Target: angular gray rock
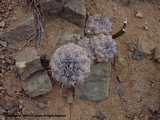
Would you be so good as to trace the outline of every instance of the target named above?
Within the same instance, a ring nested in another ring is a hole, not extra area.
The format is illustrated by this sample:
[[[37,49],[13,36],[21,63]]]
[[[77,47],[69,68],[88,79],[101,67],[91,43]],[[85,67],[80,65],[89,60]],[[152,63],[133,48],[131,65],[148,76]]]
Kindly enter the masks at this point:
[[[17,71],[20,76],[22,80],[24,80],[28,77],[35,72],[43,69],[42,65],[41,64],[40,58],[37,54],[36,50],[34,48],[31,48],[27,49],[21,52],[17,55],[15,59],[16,59],[16,61]]]
[[[84,30],[80,28],[81,29],[77,29],[73,31],[68,31],[64,30],[60,33],[60,37],[57,43],[56,44],[57,48],[63,45],[70,43],[75,43],[76,44],[78,40],[77,36],[78,37],[79,36],[80,37],[84,37]]]
[[[85,82],[81,84],[77,84],[75,88],[75,99],[79,98],[88,100],[93,101],[100,101],[105,99],[108,95],[109,83],[111,67],[111,63],[110,61],[106,63],[98,63],[97,65],[93,65],[91,68],[91,72],[89,76],[85,79]]]
[[[18,24],[16,25],[12,28],[11,28],[7,31],[1,34],[0,33],[0,38],[4,40],[6,40],[10,43],[16,43],[21,40],[25,40],[28,39],[36,34],[35,24],[34,21],[34,17],[32,13],[30,13],[25,17],[24,18],[20,23],[16,23]]]
[[[52,90],[52,84],[49,77],[48,76],[47,72],[42,72],[42,73],[34,75],[33,77],[29,79],[29,81],[25,84],[23,85],[23,89],[25,92],[27,94],[31,97],[35,97],[41,95],[47,94],[48,92]]]
[[[79,27],[84,28],[85,24],[86,16],[86,11],[84,3],[84,0],[68,0],[66,4],[64,6],[61,12],[60,13],[60,17],[78,26]]]
[[[56,18],[59,14],[65,4],[66,4],[67,0],[41,0],[39,1],[41,6],[43,19],[46,21]]]
[[[136,47],[135,51],[133,53],[132,58],[136,60],[139,60],[144,58],[150,54],[144,52],[141,41],[139,40]]]

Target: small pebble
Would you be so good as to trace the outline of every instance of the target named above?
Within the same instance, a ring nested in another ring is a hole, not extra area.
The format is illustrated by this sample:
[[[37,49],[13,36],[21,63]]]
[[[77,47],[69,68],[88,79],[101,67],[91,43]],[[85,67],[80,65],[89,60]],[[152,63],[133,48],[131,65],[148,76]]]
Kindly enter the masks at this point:
[[[127,79],[123,76],[118,76],[118,81],[121,82],[125,82],[126,80]]]
[[[118,90],[118,94],[120,98],[124,95],[124,93],[122,89],[120,87]]]
[[[0,24],[0,28],[3,27],[5,27],[5,24],[7,24],[3,21],[1,21]]]
[[[42,108],[42,109],[46,107],[46,104],[40,102],[36,104],[38,105],[38,107]]]
[[[143,14],[139,11],[137,11],[136,16],[138,18],[143,18]]]

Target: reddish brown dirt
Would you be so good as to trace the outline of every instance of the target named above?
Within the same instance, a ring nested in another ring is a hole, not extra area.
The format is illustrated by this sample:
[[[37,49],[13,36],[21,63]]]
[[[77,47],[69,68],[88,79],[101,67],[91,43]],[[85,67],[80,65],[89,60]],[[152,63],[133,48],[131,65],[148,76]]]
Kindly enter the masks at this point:
[[[160,73],[155,67],[151,55],[141,60],[137,61],[138,60],[129,59],[127,52],[128,50],[128,44],[131,43],[136,44],[138,37],[142,42],[143,46],[148,53],[154,48],[160,46],[160,8],[158,5],[154,5],[147,2],[143,2],[138,4],[131,4],[128,6],[122,6],[121,4],[114,2],[110,0],[85,0],[86,10],[87,8],[87,13],[94,14],[99,13],[103,14],[104,13],[110,18],[113,24],[113,33],[117,32],[122,26],[125,18],[128,18],[128,23],[126,29],[126,33],[120,38],[116,39],[118,50],[118,56],[122,58],[124,62],[125,67],[120,71],[116,71],[112,68],[110,84],[109,89],[109,96],[105,100],[98,102],[93,102],[79,99],[73,100],[72,104],[67,103],[68,90],[71,90],[73,95],[73,88],[69,88],[63,87],[63,96],[60,96],[61,84],[55,84],[52,91],[47,94],[43,96],[37,97],[32,99],[22,92],[21,87],[21,81],[16,76],[14,70],[5,74],[3,78],[0,79],[5,82],[3,86],[6,92],[2,91],[3,92],[1,98],[3,98],[3,94],[7,95],[7,94],[19,100],[19,99],[23,100],[23,114],[34,114],[32,115],[41,114],[59,114],[66,115],[66,117],[55,117],[51,118],[47,117],[25,117],[9,118],[6,120],[54,120],[96,120],[97,118],[92,117],[96,115],[96,111],[100,110],[106,116],[105,120],[128,120],[132,118],[126,118],[126,114],[131,114],[140,118],[134,120],[149,120],[149,118],[153,116],[148,112],[148,107],[154,111],[159,109],[160,105]],[[52,55],[55,49],[55,45],[59,38],[62,30],[71,31],[78,27],[64,20],[58,18],[49,22],[45,26],[45,34],[42,49],[37,49],[38,53],[41,55],[45,54]],[[26,12],[26,6],[24,10],[23,4],[18,5],[11,12],[20,11],[25,11],[25,12],[20,12],[15,22],[19,22],[20,18],[24,16]],[[36,103],[40,102],[47,103],[48,100],[50,104],[48,107],[42,109],[38,107]],[[126,77],[126,82],[121,83],[117,81],[117,74]],[[122,98],[118,96],[117,92],[119,88],[123,88],[124,94]],[[142,12],[144,18],[135,18],[136,11]],[[20,52],[13,50],[13,56]],[[144,30],[144,26],[148,26],[148,30]],[[156,83],[153,87],[153,81],[156,81]],[[14,26],[14,23],[10,22],[13,24],[10,24]],[[91,4],[94,2],[96,4]],[[19,44],[22,45],[23,42]]]

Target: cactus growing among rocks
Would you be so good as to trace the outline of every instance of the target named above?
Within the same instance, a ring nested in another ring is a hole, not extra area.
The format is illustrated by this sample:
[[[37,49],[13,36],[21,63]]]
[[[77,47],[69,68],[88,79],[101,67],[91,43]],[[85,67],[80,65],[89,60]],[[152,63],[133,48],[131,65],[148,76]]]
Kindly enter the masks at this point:
[[[111,35],[108,35],[100,34],[96,36],[93,36],[91,39],[91,44],[93,49],[94,47],[95,51],[95,52],[98,62],[107,62],[109,58],[113,58],[113,57],[116,52],[116,42],[113,40]]]
[[[77,44],[86,49],[87,53],[88,53],[88,57],[89,57],[92,63],[93,63],[96,58],[95,57],[94,50],[91,45],[90,40],[89,38],[85,37],[81,39],[80,39]]]
[[[60,83],[73,86],[77,83],[81,83],[83,82],[85,77],[90,73],[90,67],[91,63],[87,53],[85,49],[79,46],[72,43],[62,46],[56,50],[50,62],[51,70],[52,70],[52,74],[56,80],[62,82]]]
[[[109,35],[112,31],[112,24],[108,18],[104,15],[100,14],[96,14],[92,16],[89,16],[88,20],[86,21],[86,25],[85,32],[87,37],[88,37],[99,34],[100,33],[104,33],[102,34]]]

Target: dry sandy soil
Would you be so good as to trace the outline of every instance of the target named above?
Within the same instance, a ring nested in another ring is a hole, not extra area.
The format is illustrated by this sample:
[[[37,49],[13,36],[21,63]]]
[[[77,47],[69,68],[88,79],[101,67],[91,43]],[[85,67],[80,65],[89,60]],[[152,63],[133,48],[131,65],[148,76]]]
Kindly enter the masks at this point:
[[[0,80],[2,84],[1,94],[1,99],[5,96],[10,96],[17,100],[22,100],[22,110],[18,113],[22,114],[39,115],[47,114],[52,115],[66,115],[66,117],[31,117],[33,116],[23,117],[25,116],[15,118],[11,117],[7,117],[7,120],[75,120],[94,120],[99,119],[95,117],[97,111],[101,111],[105,116],[105,120],[128,120],[132,119],[137,120],[159,120],[154,116],[158,115],[155,111],[159,110],[160,106],[160,72],[155,67],[154,62],[151,55],[141,60],[134,60],[129,58],[128,53],[128,44],[137,44],[137,39],[141,40],[142,44],[144,48],[147,53],[151,53],[152,49],[160,46],[160,6],[148,2],[132,3],[128,5],[122,5],[118,2],[115,2],[111,0],[85,0],[85,4],[87,13],[94,14],[98,13],[102,14],[106,14],[111,20],[113,25],[113,34],[119,30],[122,27],[124,19],[128,17],[128,23],[126,29],[126,33],[121,37],[116,39],[118,51],[117,56],[123,59],[123,63],[124,67],[121,71],[117,71],[112,67],[111,77],[109,89],[109,96],[105,100],[98,102],[93,102],[85,100],[79,99],[74,99],[72,103],[68,103],[68,100],[71,99],[74,94],[74,88],[63,87],[63,96],[60,96],[61,85],[54,82],[53,88],[54,89],[45,95],[30,99],[21,89],[21,81],[18,77],[17,79],[14,69],[9,72],[4,73],[3,77]],[[41,49],[37,49],[39,55],[47,54],[52,55],[55,48],[55,45],[59,38],[59,34],[63,31],[61,30],[71,31],[77,28],[76,26],[62,19],[58,18],[49,22],[45,25],[44,38]],[[20,4],[13,6],[13,10],[8,11],[9,16],[16,11],[19,11],[19,15],[17,15],[17,19],[14,21],[10,21],[9,18],[5,18],[6,26],[12,26],[22,18],[26,13],[28,9],[26,3],[19,0]],[[14,58],[15,55],[19,53],[12,45],[8,45],[8,49],[11,51],[3,51],[3,54],[9,55]],[[46,108],[41,108],[36,104],[41,102],[49,104]],[[117,80],[117,76],[122,76],[126,78],[126,82],[120,82]],[[118,90],[119,88],[123,89],[124,95],[120,98],[118,95]],[[139,11],[143,14],[143,18],[136,18],[136,12]],[[4,3],[8,6],[9,0]],[[4,64],[0,64],[1,66],[6,67]],[[21,46],[26,41],[22,41]],[[68,90],[71,94],[70,97]],[[29,47],[32,47],[31,43]]]

